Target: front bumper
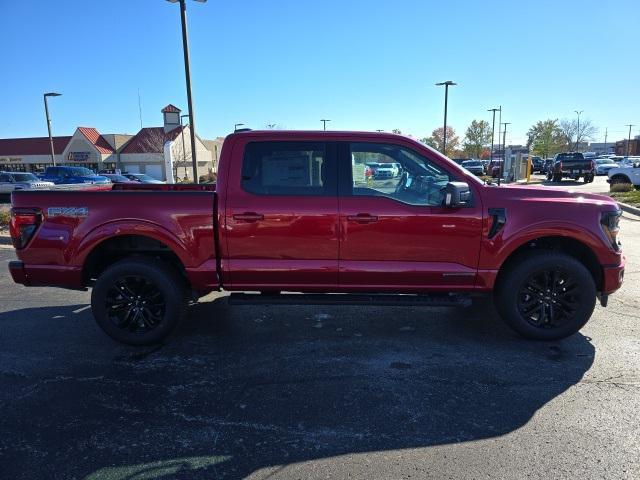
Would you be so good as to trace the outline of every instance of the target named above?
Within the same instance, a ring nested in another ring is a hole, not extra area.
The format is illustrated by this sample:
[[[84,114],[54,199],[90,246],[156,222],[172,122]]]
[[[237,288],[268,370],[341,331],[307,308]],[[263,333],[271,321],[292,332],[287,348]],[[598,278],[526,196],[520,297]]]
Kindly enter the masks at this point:
[[[619,265],[611,266],[607,266],[603,267],[603,276],[602,293],[606,295],[612,294],[622,286],[624,277],[625,263],[625,258],[623,257]]]
[[[24,263],[21,261],[9,261],[9,270],[11,275],[14,282],[20,284],[27,286],[28,285],[26,272],[24,268]]]

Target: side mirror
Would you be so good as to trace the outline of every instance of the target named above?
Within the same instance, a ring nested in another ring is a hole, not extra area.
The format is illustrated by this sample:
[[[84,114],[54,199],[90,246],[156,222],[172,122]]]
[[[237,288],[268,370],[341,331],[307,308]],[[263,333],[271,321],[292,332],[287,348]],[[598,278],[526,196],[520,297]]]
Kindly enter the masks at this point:
[[[446,207],[455,208],[466,205],[469,201],[471,197],[471,193],[468,184],[465,182],[448,182],[445,188],[445,196],[444,203]]]

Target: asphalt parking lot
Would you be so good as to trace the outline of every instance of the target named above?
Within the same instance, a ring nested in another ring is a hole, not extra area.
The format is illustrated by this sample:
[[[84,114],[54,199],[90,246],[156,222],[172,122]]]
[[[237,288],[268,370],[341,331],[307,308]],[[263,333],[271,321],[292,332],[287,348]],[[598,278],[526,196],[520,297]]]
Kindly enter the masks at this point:
[[[159,348],[130,348],[112,342],[96,326],[88,309],[89,294],[55,289],[25,288],[12,283],[5,264],[15,256],[10,248],[0,248],[0,366],[0,477],[15,479],[279,478],[294,479],[337,478],[545,478],[592,478],[635,479],[640,477],[640,313],[640,219],[625,215],[622,221],[622,240],[628,261],[625,284],[605,309],[599,306],[582,332],[560,342],[524,342],[504,326],[489,305],[471,309],[388,307],[229,307],[224,296],[210,295],[193,307],[188,320],[170,342]]]

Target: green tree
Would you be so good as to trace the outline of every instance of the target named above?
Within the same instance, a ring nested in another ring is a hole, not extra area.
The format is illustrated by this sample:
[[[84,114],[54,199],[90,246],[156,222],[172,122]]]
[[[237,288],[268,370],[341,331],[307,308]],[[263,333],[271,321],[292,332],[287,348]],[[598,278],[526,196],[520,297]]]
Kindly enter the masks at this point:
[[[474,158],[481,158],[484,148],[491,143],[491,129],[489,123],[484,120],[476,121],[478,120],[473,120],[467,129],[463,146],[465,154]]]
[[[400,129],[392,129],[392,133],[396,134],[401,135],[402,133]]]
[[[543,121],[539,121],[528,130],[527,134],[528,140],[527,145],[533,154],[541,156],[543,158],[547,158],[552,156],[556,153],[566,150],[568,146],[565,134],[558,123],[557,119],[548,119]]]

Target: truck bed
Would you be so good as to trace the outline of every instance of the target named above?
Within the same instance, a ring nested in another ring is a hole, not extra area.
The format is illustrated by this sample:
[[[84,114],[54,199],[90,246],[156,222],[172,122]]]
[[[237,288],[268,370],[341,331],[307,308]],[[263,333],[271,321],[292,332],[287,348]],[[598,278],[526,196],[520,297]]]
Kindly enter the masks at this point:
[[[88,191],[19,191],[12,194],[13,208],[40,211],[42,220],[26,248],[17,251],[18,258],[24,263],[22,274],[28,285],[52,285],[70,288],[88,287],[101,268],[135,246],[139,248],[140,244],[161,256],[177,258],[184,274],[197,291],[204,292],[218,288],[217,265],[217,250],[215,240],[216,204],[215,185],[210,184],[142,185],[114,185],[108,189]]]

